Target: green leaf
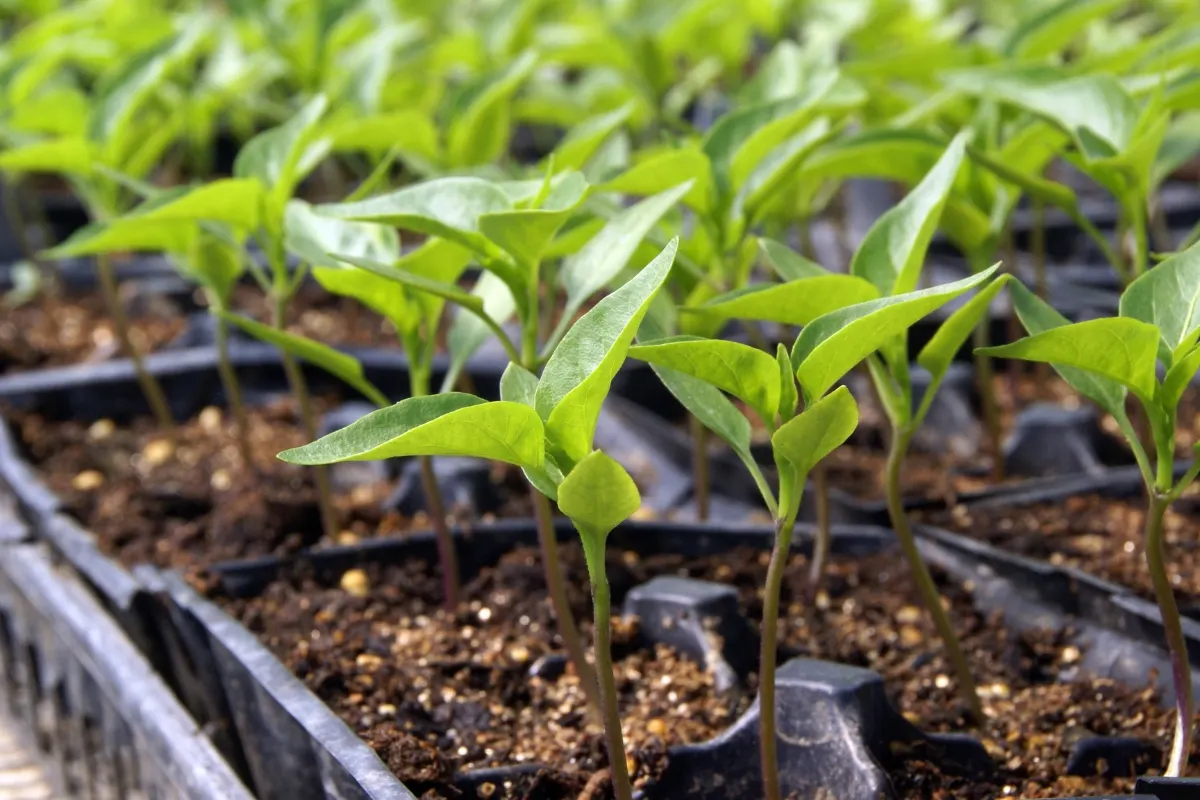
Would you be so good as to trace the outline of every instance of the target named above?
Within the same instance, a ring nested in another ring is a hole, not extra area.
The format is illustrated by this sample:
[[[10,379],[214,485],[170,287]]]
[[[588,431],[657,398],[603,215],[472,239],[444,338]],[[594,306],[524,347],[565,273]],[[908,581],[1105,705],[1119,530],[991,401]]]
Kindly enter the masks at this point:
[[[1175,171],[1200,155],[1200,113],[1193,112],[1181,115],[1172,121],[1163,141],[1155,157],[1153,172],[1150,181],[1151,187],[1158,187]]]
[[[440,156],[437,130],[433,122],[423,110],[406,109],[361,117],[355,116],[330,126],[326,132],[331,141],[332,150],[339,152],[361,150],[373,153],[382,153],[396,147],[400,153],[433,162],[437,161]]]
[[[453,283],[428,278],[391,265],[369,259],[338,254],[339,259],[371,274],[393,282],[434,296],[454,303],[475,313],[483,313],[483,302],[479,297],[470,293]]]
[[[538,383],[538,379],[536,375],[515,363],[509,363],[501,377],[500,384],[500,396],[502,400],[517,402],[534,408],[536,404],[536,391]]]
[[[511,118],[509,109],[512,97],[536,66],[537,58],[533,52],[526,52],[499,74],[488,77],[467,92],[465,106],[454,110],[448,130],[446,156],[451,166],[469,166],[493,162],[503,153],[509,139]]]
[[[322,369],[358,391],[370,401],[380,406],[388,405],[387,397],[365,378],[361,363],[353,357],[309,338],[276,329],[240,315],[219,312],[220,316],[252,336]]]
[[[867,279],[885,296],[913,291],[917,285],[928,247],[962,164],[968,136],[963,132],[953,140],[937,163],[917,186],[899,203],[887,211],[872,225],[855,255],[850,267],[850,273]]]
[[[1167,372],[1163,382],[1161,390],[1162,406],[1173,413],[1177,407],[1184,393],[1200,368],[1200,344],[1178,357]]]
[[[1154,326],[1138,320],[1124,317],[1091,320],[1053,328],[1007,345],[985,348],[978,351],[988,355],[1072,366],[1116,381],[1148,402],[1153,398],[1156,380],[1155,369],[1159,334]]]
[[[109,223],[92,223],[76,231],[65,241],[42,254],[47,258],[52,259],[133,251],[138,252],[164,252],[183,253],[190,250],[199,233],[198,224],[181,221],[150,223],[135,219],[119,219]]]
[[[537,280],[536,269],[542,259],[546,248],[586,196],[589,186],[581,172],[569,172],[559,178],[541,207],[491,212],[480,215],[478,222],[480,232],[515,258],[519,264],[526,265],[531,271],[530,280]]]
[[[484,214],[512,210],[513,203],[505,192],[493,183],[479,178],[453,177],[428,181],[387,194],[352,203],[317,205],[318,213],[333,217],[386,224],[455,241],[478,252],[487,252],[487,241],[479,229],[479,218]]]
[[[760,210],[786,186],[788,179],[795,180],[799,172],[799,166],[813,151],[816,147],[832,136],[834,131],[827,119],[819,118],[764,156],[738,189],[731,207],[732,221],[739,233],[744,225],[756,219]]]
[[[1080,37],[1089,22],[1107,15],[1124,4],[1122,0],[1059,0],[1059,2],[1043,8],[1020,21],[1003,43],[1003,51],[1007,56],[1031,60],[1040,59],[1056,54],[1074,40]]]
[[[808,407],[777,430],[771,438],[773,450],[791,465],[799,483],[824,458],[847,440],[857,427],[859,418],[857,405],[846,386],[841,386],[825,397]]]
[[[450,356],[450,363],[441,391],[445,391],[455,385],[467,361],[487,339],[492,332],[484,321],[474,314],[458,313],[450,327],[447,337],[447,350]],[[484,271],[471,293],[481,299],[485,314],[492,319],[502,323],[509,319],[516,310],[516,302],[509,287],[495,274]]]
[[[170,194],[149,201],[137,207],[124,218],[146,222],[173,221],[219,222],[244,230],[251,230],[257,227],[262,195],[261,185],[256,180],[235,179],[218,179],[206,184],[182,190],[178,195]]]
[[[1157,326],[1167,355],[1179,354],[1192,348],[1200,332],[1200,245],[1196,245],[1167,259],[1132,282],[1123,293],[1120,300],[1120,315]],[[1163,360],[1169,366],[1173,358],[1169,357]]]
[[[521,466],[540,467],[543,460],[542,422],[534,411],[524,404],[501,401],[492,403],[468,394],[450,393],[407,399],[373,412],[352,423],[305,446],[284,451],[277,457],[291,464],[319,465],[410,456],[462,456],[483,458]]]
[[[769,267],[784,281],[793,281],[805,278],[821,277],[833,274],[828,270],[796,252],[782,243],[765,237],[760,237],[758,241],[760,249],[766,260]]]
[[[1126,390],[1122,385],[1114,381],[1074,367],[1056,363],[1051,365],[1072,388],[1095,402],[1107,412],[1119,418],[1124,417]],[[1019,319],[1027,332],[1033,335],[1071,324],[1069,320],[1060,314],[1020,282],[1011,282],[1010,295]]]
[[[827,314],[815,320],[804,328],[793,347],[791,358],[806,399],[821,397],[837,381],[870,354],[909,329],[915,323],[944,304],[988,280],[997,269],[997,265],[967,278],[937,287],[860,303]]]
[[[799,399],[795,376],[787,349],[781,342],[777,347],[777,353],[776,360],[779,373],[780,397],[778,412],[781,421],[786,422],[794,417]]]
[[[641,506],[641,497],[633,480],[621,465],[598,449],[588,454],[569,473],[558,488],[558,507],[572,522],[583,539],[591,580],[595,583],[603,578],[603,545],[609,533],[633,514]]]
[[[985,318],[992,302],[1003,288],[1014,277],[1003,273],[950,315],[918,354],[917,362],[931,374],[935,382],[941,379],[965,341]]]
[[[778,284],[758,284],[731,291],[713,298],[702,305],[683,308],[683,312],[710,315],[722,318],[767,321],[791,325],[806,325],[821,316],[843,307],[879,298],[879,290],[861,277],[838,274],[827,274],[817,277],[803,278]]]
[[[293,199],[287,203],[284,222],[285,250],[312,266],[339,267],[342,256],[368,258],[378,261],[393,262],[400,256],[400,241],[394,229],[382,225],[343,220],[321,214],[312,206],[303,200]]]
[[[256,178],[275,193],[281,200],[291,195],[294,188],[325,154],[331,145],[328,139],[314,139],[316,128],[327,107],[327,99],[322,95],[317,95],[288,120],[282,124],[257,135],[243,146],[236,157],[233,168],[234,176],[240,178]]]
[[[684,195],[683,202],[700,213],[709,213],[713,204],[713,193],[711,173],[708,159],[701,151],[687,147],[675,150],[669,150],[643,160],[627,171],[600,186],[600,190],[645,196],[661,193],[691,181],[691,189]]]
[[[604,288],[623,270],[641,243],[659,221],[691,187],[689,182],[645,199],[615,216],[575,255],[567,259],[560,271],[560,280],[567,294],[559,327],[549,339],[555,342],[577,312],[592,295]]]
[[[0,150],[0,170],[12,173],[41,173],[88,176],[93,172],[98,156],[96,146],[79,135],[42,140]]]
[[[1048,67],[1007,66],[959,71],[946,76],[950,85],[976,95],[993,96],[1051,121],[1072,136],[1079,150],[1089,161],[1113,156],[1125,151],[1131,143],[1139,116],[1138,106],[1113,76],[1101,74],[1068,76],[1063,71]]]
[[[749,421],[724,393],[711,384],[688,374],[651,363],[651,368],[671,394],[703,425],[728,443],[739,458],[748,465],[756,467],[751,450],[751,439],[752,431]]]
[[[570,130],[555,149],[552,156],[555,169],[582,170],[605,141],[625,124],[633,112],[634,103],[627,103],[616,110],[586,119]]]
[[[549,440],[571,462],[576,462],[588,454],[601,405],[614,377],[624,361],[631,342],[653,297],[665,282],[674,261],[678,241],[673,239],[662,252],[626,284],[603,299],[572,326],[546,364],[536,394],[537,412],[545,419]]]
[[[755,410],[766,424],[772,425],[779,406],[780,388],[776,362],[770,355],[753,347],[733,341],[685,336],[679,336],[666,339],[644,342],[630,348],[629,356],[654,365],[668,368],[708,382],[742,400]]]

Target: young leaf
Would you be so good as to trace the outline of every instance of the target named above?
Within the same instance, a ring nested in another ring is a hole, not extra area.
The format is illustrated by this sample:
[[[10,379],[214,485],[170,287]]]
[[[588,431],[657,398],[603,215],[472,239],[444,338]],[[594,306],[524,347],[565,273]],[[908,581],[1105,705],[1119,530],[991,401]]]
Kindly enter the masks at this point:
[[[511,210],[513,203],[505,192],[493,183],[479,178],[453,177],[428,181],[387,194],[352,203],[326,204],[317,207],[318,213],[337,218],[379,223],[449,239],[479,252],[487,253],[487,239],[479,232],[479,218],[484,214]]]
[[[1196,245],[1167,259],[1132,282],[1123,293],[1120,300],[1120,315],[1148,323],[1158,328],[1167,354],[1181,354],[1195,345],[1200,326],[1200,245]],[[1172,359],[1164,359],[1169,366]]]
[[[586,119],[573,128],[556,147],[553,153],[555,169],[582,170],[603,143],[628,120],[634,109],[634,103],[627,103],[616,110]]]
[[[733,341],[685,336],[678,336],[666,339],[641,343],[630,348],[629,356],[654,365],[682,372],[705,381],[741,399],[757,412],[764,423],[773,424],[779,405],[780,387],[775,359],[756,348]]]
[[[603,299],[571,327],[546,364],[536,394],[536,410],[546,421],[548,439],[572,462],[576,462],[588,454],[601,404],[618,370],[624,361],[629,347],[651,300],[665,282],[673,264],[678,242],[673,239],[662,252],[625,285]]]
[[[595,583],[603,574],[603,546],[608,534],[616,527],[630,517],[641,506],[641,498],[635,483],[621,465],[598,449],[590,453],[575,466],[558,487],[558,505],[560,510],[571,519],[582,538],[590,575]]]
[[[515,258],[517,262],[534,270],[540,264],[546,247],[586,196],[589,188],[587,182],[580,172],[570,172],[560,176],[545,202],[538,208],[509,210],[485,213],[478,217],[479,231]],[[531,280],[536,280],[537,275],[531,275]]]
[[[799,399],[795,376],[791,366],[790,358],[785,346],[781,342],[777,347],[776,363],[779,371],[780,391],[780,398],[778,412],[781,422],[786,422],[794,416]]]
[[[1116,381],[1073,367],[1054,363],[1050,364],[1072,388],[1095,402],[1114,417],[1123,418],[1125,414],[1126,389]],[[1028,333],[1034,335],[1056,328],[1071,325],[1070,321],[1060,314],[1021,283],[1014,280],[1010,285],[1010,295],[1019,319]]]
[[[257,227],[261,201],[261,185],[255,180],[235,179],[219,179],[203,185],[186,189],[176,196],[172,195],[152,199],[134,209],[126,218],[149,222],[187,221],[200,222],[220,222],[242,230],[251,230]]]
[[[358,391],[369,400],[379,406],[388,405],[387,397],[365,378],[361,363],[351,356],[308,338],[272,328],[240,315],[218,312],[223,319],[234,324],[249,334],[262,341],[275,346],[324,370]]]
[[[1200,344],[1183,354],[1178,356],[1168,371],[1162,383],[1161,394],[1163,407],[1172,410],[1176,409],[1184,392],[1188,388],[1200,367]]]
[[[531,52],[525,52],[501,73],[487,78],[467,93],[465,106],[454,110],[447,137],[447,158],[452,166],[469,166],[493,162],[503,153],[509,137],[511,98],[536,66],[537,56]]]
[[[1089,22],[1104,16],[1123,4],[1123,0],[1060,0],[1021,20],[1004,41],[1003,50],[1006,56],[1030,60],[1041,59],[1055,54],[1079,36]]]
[[[936,382],[944,375],[962,345],[986,316],[991,303],[1007,283],[1013,279],[1013,275],[1005,274],[998,277],[950,315],[920,352],[917,358],[918,364],[926,369]]]
[[[559,328],[549,340],[554,341],[561,335],[561,330],[574,319],[574,315],[593,294],[608,285],[624,268],[640,244],[658,222],[690,188],[691,183],[685,183],[645,199],[615,216],[576,254],[568,259],[560,270],[560,280],[566,292],[566,298]]]
[[[45,173],[86,176],[91,174],[97,162],[98,153],[95,145],[78,135],[37,141],[0,150],[0,170],[13,173]]]
[[[637,195],[651,195],[661,193],[691,181],[691,189],[683,196],[683,202],[701,214],[710,212],[713,202],[713,192],[710,166],[707,157],[698,150],[690,148],[665,151],[642,161],[624,173],[601,185],[600,190]]]
[[[290,197],[296,184],[313,168],[329,149],[329,141],[323,139],[313,140],[314,131],[327,106],[327,99],[322,95],[318,95],[311,100],[293,117],[279,126],[258,134],[239,151],[234,163],[234,176],[240,178],[256,178],[282,198]]]
[[[537,376],[515,363],[510,362],[502,374],[500,382],[500,396],[502,400],[522,403],[534,409],[536,403],[536,392],[538,381]]]
[[[842,377],[867,356],[907,330],[916,322],[946,303],[988,280],[997,269],[997,265],[967,278],[932,288],[861,303],[829,313],[815,320],[803,329],[793,348],[791,356],[800,385],[807,399],[819,398]]]
[[[752,430],[749,422],[741,411],[716,387],[688,374],[657,365],[651,363],[651,368],[670,392],[700,423],[726,441],[741,460],[749,465],[754,463],[751,447]]]
[[[407,399],[368,414],[348,426],[301,447],[284,451],[278,455],[281,460],[298,465],[320,465],[354,461],[379,460],[396,457],[441,455],[475,457],[535,468],[540,467],[543,460],[542,421],[531,408],[523,404],[503,401],[491,402],[467,394],[449,393]]]
[[[855,255],[850,268],[851,274],[865,278],[875,285],[884,296],[909,292],[916,288],[929,243],[936,229],[944,207],[961,167],[968,137],[966,133],[960,133],[950,144],[943,155],[921,182],[898,204],[884,213],[868,232]]]
[[[791,465],[799,482],[826,456],[846,441],[858,425],[858,408],[850,392],[845,386],[841,386],[827,396],[808,407],[777,430],[771,440],[773,449]]]
[[[147,223],[135,218],[119,218],[108,223],[92,223],[76,231],[65,241],[43,253],[46,258],[53,259],[129,251],[140,252],[168,252],[181,253],[189,251],[199,232],[197,224],[186,222],[175,222]]]
[[[822,277],[832,274],[829,270],[801,255],[785,245],[777,241],[764,237],[759,239],[759,247],[769,267],[785,282],[798,280],[804,278]]]
[[[806,325],[818,317],[843,307],[879,298],[878,289],[860,277],[838,274],[827,274],[819,277],[803,278],[785,283],[752,285],[717,296],[698,306],[681,308],[683,312],[710,315],[722,318],[767,321],[791,325]]]
[[[1072,366],[1116,381],[1147,401],[1154,396],[1156,354],[1159,336],[1155,326],[1130,318],[1118,317],[1091,320],[1053,328],[1007,345],[985,348],[979,351],[996,357],[1013,358]]]
[[[447,349],[450,356],[450,363],[441,391],[446,391],[454,386],[466,362],[493,333],[480,316],[468,313],[457,313],[447,335]],[[484,314],[501,324],[509,319],[516,309],[516,303],[508,286],[496,274],[484,272],[470,294],[482,299]]]
[[[285,211],[284,230],[285,250],[312,266],[339,267],[341,256],[366,258],[392,263],[400,256],[400,242],[395,230],[386,226],[338,219],[317,213],[313,206],[302,200],[288,200]]]

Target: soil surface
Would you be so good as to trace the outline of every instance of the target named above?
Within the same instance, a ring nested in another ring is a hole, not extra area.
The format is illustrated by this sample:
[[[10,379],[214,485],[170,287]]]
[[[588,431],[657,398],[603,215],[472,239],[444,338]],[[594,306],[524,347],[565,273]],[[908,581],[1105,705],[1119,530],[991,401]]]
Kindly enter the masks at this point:
[[[150,420],[142,419],[125,428],[110,422],[50,422],[35,414],[16,412],[7,415],[45,482],[87,529],[95,534],[103,550],[127,565],[146,563],[185,570],[219,561],[293,552],[304,547],[331,543],[322,531],[311,471],[277,461],[278,451],[307,442],[290,398],[248,411],[253,470],[244,468],[231,415],[212,406],[179,426],[176,453]],[[362,536],[387,536],[430,527],[422,511],[411,517],[380,510],[382,501],[393,488],[393,482],[381,480],[334,493],[342,524],[335,543],[352,543]],[[525,507],[515,499],[513,510],[499,509],[500,514],[521,513]],[[496,481],[508,480],[507,474],[495,474]]]
[[[1009,551],[1062,566],[1070,566],[1130,588],[1149,600],[1155,599],[1143,548],[1146,501],[1143,497],[1115,498],[1086,494],[1059,501],[1015,507],[974,509],[964,506],[918,515],[925,521],[943,528],[948,528]],[[1167,569],[1179,603],[1194,614],[1200,610],[1200,542],[1195,535],[1200,518],[1200,487],[1194,486],[1165,514],[1164,529]]]
[[[77,298],[41,298],[31,303],[3,310],[0,314],[0,374],[108,360],[120,355],[120,346],[107,308],[98,295]],[[184,322],[170,303],[161,303],[131,317],[131,339],[144,353],[160,349],[183,330]]]
[[[600,729],[588,721],[578,680],[571,671],[553,680],[526,677],[529,664],[543,654],[559,651],[536,553],[521,549],[468,585],[464,603],[453,616],[440,608],[437,577],[421,565],[351,571],[333,588],[299,575],[272,583],[258,599],[220,600],[372,746],[400,778],[425,798],[461,798],[449,784],[456,770],[539,761],[550,766],[533,777],[477,796],[571,800],[606,762]],[[1145,738],[1152,753],[1142,771],[1161,769],[1161,749],[1168,745],[1173,715],[1158,705],[1153,692],[1075,676],[1081,654],[1057,634],[1017,635],[975,612],[964,589],[941,581],[982,693],[987,720],[976,733],[994,759],[994,770],[981,778],[944,773],[918,751],[896,750],[889,768],[901,797],[966,800],[1084,795],[1131,790],[1132,780],[1066,776],[1070,744],[1089,734]],[[882,672],[895,705],[910,719],[929,730],[969,731],[958,704],[953,680],[927,617],[914,603],[915,592],[902,561],[889,553],[860,559],[834,558],[815,607],[804,605],[807,561],[799,555],[790,562],[783,591],[783,639],[793,653],[866,666]],[[716,696],[706,673],[662,648],[652,653],[630,649],[634,621],[615,624],[615,651],[629,761],[641,784],[663,768],[666,746],[709,738],[728,725],[754,694],[754,678],[729,697]],[[734,584],[749,618],[759,619],[768,554],[746,549],[698,560],[610,551],[608,569],[615,608],[629,589],[658,574],[676,574]],[[590,618],[585,567],[576,547],[563,551],[573,607],[581,622]]]

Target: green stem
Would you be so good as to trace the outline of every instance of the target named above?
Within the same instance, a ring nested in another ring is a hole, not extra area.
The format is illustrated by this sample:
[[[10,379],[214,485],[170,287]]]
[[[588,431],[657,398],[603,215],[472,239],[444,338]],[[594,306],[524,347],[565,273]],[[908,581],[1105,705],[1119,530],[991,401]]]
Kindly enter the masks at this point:
[[[303,373],[293,356],[285,349],[280,349],[282,363],[290,386],[298,405],[305,434],[310,441],[314,441],[317,437],[316,417]],[[328,473],[324,466],[311,467],[318,494],[318,505],[324,534],[328,540],[333,541],[338,533],[338,525]],[[277,293],[274,298],[273,319],[273,326],[282,332],[285,328],[286,310],[288,299],[287,294]]]
[[[992,360],[988,355],[980,353],[978,349],[988,346],[989,338],[986,319],[975,328],[973,335],[975,351],[974,356],[976,372],[976,380],[982,403],[985,427],[993,460],[992,465],[993,480],[1000,481],[1004,479],[1004,470],[1001,423],[999,410],[995,397]]]
[[[230,359],[229,350],[228,323],[219,315],[215,317],[216,331],[217,367],[229,407],[234,419],[239,452],[245,469],[253,469],[253,459],[250,444],[250,435],[246,409],[243,400],[239,382]],[[221,312],[223,304],[213,304],[216,310]]]
[[[1034,199],[1033,204],[1034,215],[1031,242],[1034,263],[1035,281],[1035,290],[1038,297],[1045,302],[1049,302],[1049,294],[1047,270],[1046,238],[1045,223],[1045,203],[1040,199]],[[1036,383],[1041,391],[1049,377],[1048,365],[1038,362],[1035,366]]]
[[[813,471],[814,488],[816,503],[816,531],[813,554],[808,577],[808,599],[811,604],[819,590],[831,549],[831,525],[827,471],[824,465],[818,465]]]
[[[559,633],[593,711],[600,712],[602,708],[597,676],[586,658],[586,652],[568,600],[551,510],[548,499],[531,484],[530,489],[537,524],[539,543],[547,587],[552,602]]]
[[[129,324],[120,297],[116,279],[110,259],[106,254],[96,255],[96,263],[104,299],[114,323],[117,337],[122,349],[133,365],[138,382],[158,425],[173,445],[176,440],[176,427],[165,395],[159,383],[146,367],[142,355],[130,338]]]
[[[453,613],[459,604],[461,596],[460,572],[454,540],[448,524],[444,500],[436,478],[432,458],[428,456],[420,456],[419,460],[422,490],[427,504],[427,511],[434,529],[443,581],[443,603],[448,612]],[[405,350],[409,357],[410,369],[410,394],[414,397],[428,396],[430,387],[430,375],[429,362],[425,357],[428,351],[418,333],[405,339]]]
[[[1147,564],[1161,615],[1170,654],[1176,702],[1177,718],[1171,751],[1166,772],[1166,777],[1181,777],[1186,767],[1191,742],[1194,705],[1190,665],[1179,612],[1165,566],[1163,521],[1170,500],[1157,491],[1152,491],[1150,498],[1145,527],[1145,545]]]
[[[708,520],[710,508],[710,488],[708,442],[708,430],[695,416],[689,416],[693,444],[692,461],[693,478],[697,520],[703,522]]]
[[[29,238],[29,223],[26,219],[22,205],[20,186],[15,176],[10,176],[0,182],[4,191],[3,200],[9,223],[23,257],[35,266],[39,274],[43,290],[52,296],[58,293],[58,278],[54,267],[39,257]]]
[[[1134,202],[1131,217],[1131,225],[1134,237],[1134,250],[1131,261],[1131,267],[1132,279],[1136,279],[1145,273],[1147,268],[1149,247],[1146,202]]]
[[[902,551],[909,564],[918,591],[944,644],[947,656],[955,673],[960,695],[974,720],[980,723],[984,718],[974,679],[958,638],[931,574],[920,553],[903,504],[900,483],[901,474],[912,431],[899,430],[894,432],[886,466],[886,490],[889,515]]]
[[[603,553],[599,553],[597,569],[598,574],[592,579],[592,588],[595,630],[594,653],[601,705],[603,710],[604,726],[615,800],[632,800],[632,788],[626,760],[611,653],[610,602],[610,590],[604,570]]]
[[[775,531],[775,542],[769,565],[764,592],[759,679],[759,716],[760,750],[764,800],[782,800],[778,769],[776,730],[776,711],[775,690],[780,594],[794,528],[795,512],[793,508],[786,519],[777,519]]]

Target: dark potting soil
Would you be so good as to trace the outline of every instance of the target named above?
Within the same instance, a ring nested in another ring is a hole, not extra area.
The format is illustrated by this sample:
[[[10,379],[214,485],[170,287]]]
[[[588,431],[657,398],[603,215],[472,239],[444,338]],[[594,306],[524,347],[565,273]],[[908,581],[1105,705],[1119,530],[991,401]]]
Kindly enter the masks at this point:
[[[536,778],[480,796],[556,800],[575,797],[606,761],[600,729],[588,721],[577,678],[570,671],[556,679],[529,678],[528,666],[542,654],[559,651],[537,553],[520,549],[483,573],[466,588],[464,602],[453,616],[440,608],[437,576],[421,564],[350,571],[337,587],[321,586],[301,575],[273,583],[257,599],[219,599],[377,751],[398,777],[426,798],[460,797],[449,784],[456,770],[535,761],[549,765]],[[895,751],[888,767],[903,799],[972,800],[1095,794],[1130,790],[1133,780],[1067,776],[1066,762],[1073,742],[1090,735],[1121,735],[1146,739],[1152,752],[1139,771],[1161,770],[1161,749],[1168,745],[1172,719],[1152,691],[1132,689],[1107,680],[1076,680],[1081,653],[1055,634],[1017,635],[974,611],[965,588],[940,580],[979,682],[987,718],[981,729],[970,729],[962,716],[950,671],[929,621],[917,605],[906,567],[894,552],[860,559],[835,558],[814,607],[805,605],[807,561],[798,555],[789,566],[783,591],[783,638],[798,654],[870,667],[882,673],[894,703],[911,720],[928,730],[971,731],[981,738],[995,765],[983,778],[944,773],[918,751]],[[630,650],[633,620],[615,624],[615,658],[629,760],[638,781],[648,781],[662,766],[669,745],[709,738],[727,726],[754,696],[754,679],[728,696],[718,696],[703,671],[663,648],[651,653]],[[747,549],[701,559],[610,552],[608,569],[615,605],[629,589],[656,575],[673,574],[723,582],[738,588],[743,610],[753,621],[759,618],[768,554]],[[578,547],[566,547],[563,556],[573,608],[581,622],[590,618],[586,574]]]
[[[185,570],[220,561],[294,552],[304,547],[325,544],[311,471],[282,463],[274,457],[281,450],[306,442],[291,398],[248,410],[253,470],[243,467],[231,414],[211,406],[178,426],[178,446],[175,453],[152,421],[143,418],[124,428],[104,419],[90,424],[79,422],[51,422],[35,414],[16,412],[8,416],[44,481],[86,528],[95,534],[103,551],[127,565],[142,563]],[[393,485],[380,479],[334,495],[342,526],[335,540],[339,544],[354,543],[359,537],[395,535],[430,527],[422,511],[412,517],[380,509]],[[511,510],[498,509],[500,515],[524,512],[523,502],[515,492]],[[495,475],[498,482],[509,476]]]
[[[926,522],[953,530],[1009,551],[1062,566],[1070,566],[1132,589],[1148,600],[1155,599],[1145,559],[1143,529],[1146,506],[1145,497],[1116,498],[1085,494],[1058,501],[1006,508],[974,508],[958,506],[951,509],[918,515]],[[1200,600],[1200,543],[1195,535],[1200,515],[1200,494],[1195,486],[1169,509],[1164,520],[1167,570],[1180,605],[1195,607]]]
[[[30,303],[5,309],[0,317],[0,374],[108,360],[120,355],[120,347],[111,318],[103,301],[98,295],[76,298],[56,298],[42,297]],[[161,349],[184,329],[184,321],[171,303],[156,303],[131,318],[131,339],[143,353]]]

